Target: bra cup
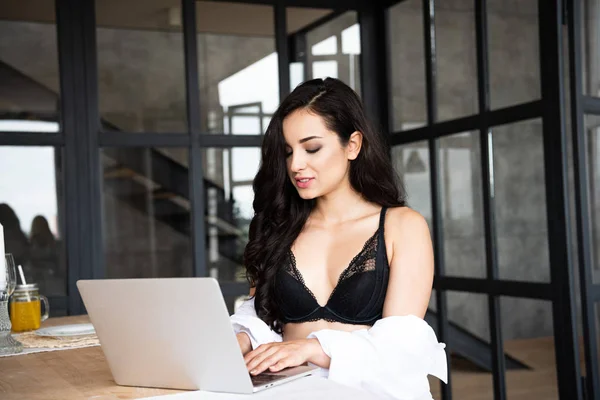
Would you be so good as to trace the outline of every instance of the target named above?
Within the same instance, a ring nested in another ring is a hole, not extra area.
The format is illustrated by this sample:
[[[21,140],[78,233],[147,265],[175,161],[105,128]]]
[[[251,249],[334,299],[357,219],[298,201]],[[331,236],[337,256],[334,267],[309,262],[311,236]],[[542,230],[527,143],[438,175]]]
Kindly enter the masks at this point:
[[[360,274],[356,274],[340,282],[325,307],[321,307],[313,296],[305,289],[304,285],[282,269],[278,274],[276,288],[277,301],[284,323],[293,322],[307,322],[322,319],[327,321],[371,325],[381,318],[384,298],[380,296],[378,285],[377,271],[368,271]]]
[[[364,307],[370,303],[376,288],[376,276],[375,271],[370,271],[359,274],[356,274],[340,282],[335,292],[329,301],[327,308],[334,313],[348,320],[361,320],[370,319],[374,317],[370,312],[373,307]]]
[[[283,269],[278,272],[275,289],[277,296],[277,303],[284,318],[289,319],[305,318],[314,312],[315,308],[320,308],[315,299],[304,289],[303,285]]]
[[[365,243],[362,249],[352,260],[344,271],[340,275],[339,281],[325,306],[321,307],[312,292],[306,285],[302,276],[296,265],[296,261],[293,252],[289,251],[285,267],[279,269],[276,276],[275,294],[280,313],[282,323],[297,323],[321,320],[361,325],[372,325],[382,317],[383,308],[389,277],[389,267],[387,258],[383,230],[386,210],[385,206],[381,211],[379,227],[375,232]]]

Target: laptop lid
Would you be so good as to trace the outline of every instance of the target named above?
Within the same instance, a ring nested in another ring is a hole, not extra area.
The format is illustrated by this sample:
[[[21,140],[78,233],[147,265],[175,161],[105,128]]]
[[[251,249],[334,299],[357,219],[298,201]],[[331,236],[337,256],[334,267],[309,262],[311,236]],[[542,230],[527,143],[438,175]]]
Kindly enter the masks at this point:
[[[116,383],[120,385],[182,389],[198,389],[236,393],[252,393],[253,387],[234,333],[229,320],[229,315],[217,281],[212,278],[169,278],[163,279],[85,280],[76,282]]]

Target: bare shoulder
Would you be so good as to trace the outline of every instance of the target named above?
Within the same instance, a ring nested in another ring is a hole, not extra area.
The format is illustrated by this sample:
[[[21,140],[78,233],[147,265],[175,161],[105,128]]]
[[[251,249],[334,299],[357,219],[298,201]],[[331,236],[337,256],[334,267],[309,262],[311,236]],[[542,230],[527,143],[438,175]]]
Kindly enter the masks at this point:
[[[431,236],[428,224],[425,218],[418,212],[408,207],[394,207],[387,210],[384,230],[386,246],[390,259],[394,259],[395,254],[408,252],[418,249],[427,249],[431,248]]]
[[[386,232],[391,232],[393,237],[397,234],[412,234],[425,233],[429,234],[429,228],[426,219],[418,212],[408,207],[395,207],[388,209],[387,214],[386,213],[385,227]]]

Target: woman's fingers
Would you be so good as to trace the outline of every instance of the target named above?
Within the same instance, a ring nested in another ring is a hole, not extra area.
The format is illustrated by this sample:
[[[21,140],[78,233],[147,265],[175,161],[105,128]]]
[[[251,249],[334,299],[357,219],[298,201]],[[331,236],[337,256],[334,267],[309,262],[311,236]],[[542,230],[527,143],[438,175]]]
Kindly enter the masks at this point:
[[[259,374],[268,369],[272,372],[279,371],[288,367],[292,367],[300,365],[306,361],[305,347],[298,345],[298,343],[269,343],[271,344],[262,345],[250,352],[244,358],[249,372],[254,375]]]
[[[278,346],[274,346],[258,354],[247,362],[247,368],[250,372],[257,368],[256,367],[262,363],[268,358],[274,354],[278,351]]]
[[[294,366],[291,357],[288,357],[281,359],[276,363],[270,367],[268,369],[272,372],[277,372],[289,367]]]
[[[256,357],[263,353],[263,352],[267,351],[273,347],[273,345],[269,343],[270,344],[264,344],[259,346],[255,349],[249,352],[244,356],[244,360],[246,364]]]
[[[253,376],[259,374],[268,369],[275,364],[281,361],[282,359],[287,357],[287,352],[281,348],[273,354],[269,356],[256,366],[248,369]]]

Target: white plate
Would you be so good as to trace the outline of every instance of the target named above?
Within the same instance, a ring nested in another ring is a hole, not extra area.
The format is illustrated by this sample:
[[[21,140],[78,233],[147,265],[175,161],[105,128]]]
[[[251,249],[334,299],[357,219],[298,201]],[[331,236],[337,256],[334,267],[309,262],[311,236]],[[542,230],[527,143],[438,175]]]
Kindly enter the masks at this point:
[[[77,336],[93,334],[95,333],[95,329],[91,323],[86,324],[78,324],[58,326],[51,327],[38,329],[34,334],[41,336],[62,337]]]

